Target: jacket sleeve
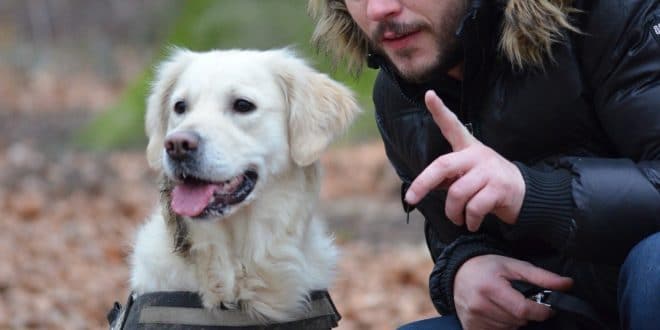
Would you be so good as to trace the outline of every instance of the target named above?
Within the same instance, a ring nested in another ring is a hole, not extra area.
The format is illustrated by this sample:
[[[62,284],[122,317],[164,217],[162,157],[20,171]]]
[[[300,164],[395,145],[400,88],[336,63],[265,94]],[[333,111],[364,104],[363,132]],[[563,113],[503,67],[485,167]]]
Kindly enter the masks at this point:
[[[603,129],[616,148],[618,158],[599,158],[565,157],[553,161],[553,169],[546,166],[529,166],[517,163],[526,181],[526,194],[517,224],[504,228],[504,236],[513,240],[527,236],[535,237],[572,256],[596,261],[620,264],[632,247],[645,237],[660,230],[660,6],[657,1],[604,1],[608,6],[595,5],[586,27],[582,60],[586,77],[593,90],[592,94],[595,113]]]

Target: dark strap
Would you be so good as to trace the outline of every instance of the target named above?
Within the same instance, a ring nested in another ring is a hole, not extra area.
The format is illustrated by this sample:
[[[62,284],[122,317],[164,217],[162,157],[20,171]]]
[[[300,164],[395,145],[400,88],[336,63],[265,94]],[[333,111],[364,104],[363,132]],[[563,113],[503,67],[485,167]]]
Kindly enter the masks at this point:
[[[310,309],[302,318],[287,322],[274,324],[267,324],[251,319],[241,310],[233,310],[221,308],[212,310],[203,308],[199,294],[190,292],[157,292],[149,293],[138,296],[131,294],[127,303],[123,309],[117,302],[108,315],[111,330],[128,329],[220,329],[224,330],[233,329],[239,330],[268,329],[330,329],[336,327],[341,317],[327,291],[315,291],[310,293]]]
[[[590,304],[572,295],[557,291],[548,290],[526,282],[520,281],[511,281],[512,287],[520,292],[526,297],[540,304],[546,305],[559,312],[569,313],[577,319],[580,323],[588,326],[594,329],[608,329],[608,327]]]

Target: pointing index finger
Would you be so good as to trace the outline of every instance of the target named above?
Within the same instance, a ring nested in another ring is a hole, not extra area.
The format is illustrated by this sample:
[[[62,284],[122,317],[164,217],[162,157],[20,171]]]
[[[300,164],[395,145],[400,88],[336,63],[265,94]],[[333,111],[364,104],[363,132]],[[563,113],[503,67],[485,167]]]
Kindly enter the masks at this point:
[[[453,150],[456,151],[462,150],[477,141],[460,121],[453,112],[448,109],[434,91],[430,90],[425,93],[425,102],[427,107],[431,113],[436,123],[440,129],[443,135],[451,145]]]

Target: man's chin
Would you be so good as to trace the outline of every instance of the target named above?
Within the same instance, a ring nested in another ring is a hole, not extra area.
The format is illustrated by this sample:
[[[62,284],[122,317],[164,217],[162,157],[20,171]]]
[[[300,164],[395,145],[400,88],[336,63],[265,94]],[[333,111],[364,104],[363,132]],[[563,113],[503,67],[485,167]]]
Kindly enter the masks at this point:
[[[462,52],[460,47],[456,47],[449,52],[445,52],[441,55],[433,54],[416,54],[413,52],[396,54],[386,57],[392,67],[398,76],[411,83],[420,83],[425,82],[438,75],[447,74],[448,71],[461,63],[462,59]]]
[[[440,72],[439,69],[439,63],[436,61],[431,61],[423,62],[414,59],[404,61],[400,60],[396,61],[390,61],[399,77],[408,82],[415,83],[421,83],[427,81]]]

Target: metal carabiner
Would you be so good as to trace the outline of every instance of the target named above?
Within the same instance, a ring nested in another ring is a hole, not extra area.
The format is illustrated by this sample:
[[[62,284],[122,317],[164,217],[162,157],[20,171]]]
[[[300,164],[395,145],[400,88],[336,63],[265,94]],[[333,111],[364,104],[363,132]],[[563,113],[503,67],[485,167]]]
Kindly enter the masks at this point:
[[[544,290],[529,296],[527,298],[532,300],[537,303],[548,307],[552,306],[545,301],[545,300],[550,293],[551,295],[552,291],[550,290]]]

